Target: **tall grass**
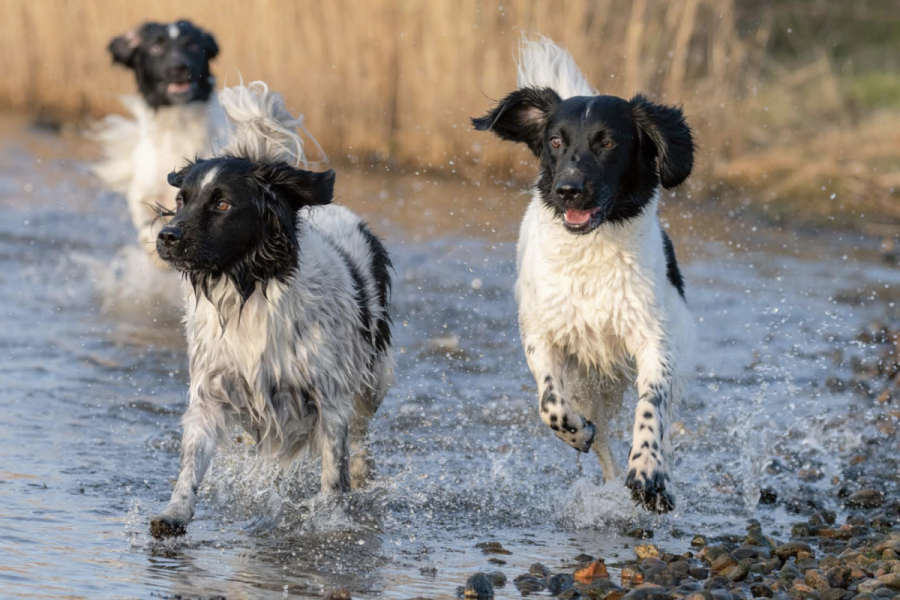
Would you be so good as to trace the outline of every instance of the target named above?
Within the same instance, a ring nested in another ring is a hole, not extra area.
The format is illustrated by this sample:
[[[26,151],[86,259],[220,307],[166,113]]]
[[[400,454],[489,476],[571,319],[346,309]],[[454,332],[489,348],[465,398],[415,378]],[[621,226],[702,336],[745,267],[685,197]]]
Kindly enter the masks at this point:
[[[214,32],[223,51],[213,66],[221,84],[261,78],[284,94],[291,109],[305,114],[307,124],[335,162],[389,162],[435,173],[506,178],[534,171],[527,152],[470,130],[469,121],[515,87],[513,53],[521,33],[542,33],[565,45],[601,92],[629,97],[639,90],[665,103],[682,104],[701,144],[696,178],[716,194],[726,188],[770,203],[796,196],[829,198],[839,188],[845,204],[819,203],[818,210],[827,214],[873,196],[885,212],[900,213],[896,200],[900,139],[890,132],[900,129],[900,99],[890,97],[900,82],[881,48],[889,41],[900,47],[900,7],[895,0],[795,0],[787,3],[758,0],[273,0],[90,0],[0,0],[0,106],[39,111],[62,117],[95,116],[118,110],[117,96],[135,89],[131,74],[112,65],[105,49],[109,39],[147,20],[189,19]],[[861,64],[846,53],[861,45],[880,70],[868,78],[848,79]],[[886,42],[866,45],[856,31],[877,31]],[[820,39],[824,33],[842,58]]]
[[[602,92],[626,96],[642,90],[668,102],[684,103],[694,118],[709,124],[705,144],[718,148],[722,113],[714,107],[740,93],[751,57],[734,30],[734,0],[513,0],[498,2],[475,0],[408,0],[360,2],[348,0],[267,0],[249,3],[244,0],[143,1],[2,0],[3,17],[0,21],[0,58],[5,70],[0,82],[0,103],[11,107],[37,109],[60,115],[101,114],[117,109],[116,95],[133,90],[131,75],[111,65],[105,47],[111,38],[148,19],[165,21],[185,17],[215,32],[223,51],[213,67],[221,83],[262,78],[285,95],[291,108],[305,113],[308,125],[334,157],[378,158],[444,169],[481,162],[511,166],[509,148],[470,132],[468,121],[514,87],[513,49],[521,32],[546,34],[566,46]]]

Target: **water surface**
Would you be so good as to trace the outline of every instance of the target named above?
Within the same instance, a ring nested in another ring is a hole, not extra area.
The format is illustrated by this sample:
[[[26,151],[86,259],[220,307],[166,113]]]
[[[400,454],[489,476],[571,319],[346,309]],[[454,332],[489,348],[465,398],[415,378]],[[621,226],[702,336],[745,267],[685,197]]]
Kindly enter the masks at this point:
[[[686,275],[688,299],[699,322],[698,372],[675,428],[677,512],[661,518],[634,509],[620,481],[603,487],[594,457],[581,457],[557,440],[538,418],[536,393],[519,344],[513,296],[516,227],[528,200],[517,186],[436,180],[426,173],[344,169],[338,180],[338,199],[363,214],[387,241],[396,266],[393,304],[398,379],[373,423],[371,442],[378,472],[372,487],[335,503],[316,496],[316,464],[305,461],[292,479],[276,481],[250,447],[237,441],[219,455],[203,487],[197,518],[185,539],[157,544],[147,535],[148,517],[165,505],[178,469],[179,416],[186,404],[187,375],[175,280],[142,269],[122,198],[102,191],[87,171],[81,142],[30,128],[21,119],[0,118],[0,348],[0,596],[14,598],[143,598],[172,596],[246,598],[316,597],[340,585],[359,598],[451,597],[472,571],[501,569],[511,580],[535,561],[560,569],[581,551],[606,558],[611,565],[633,553],[627,531],[637,526],[653,529],[660,547],[684,552],[691,532],[737,533],[754,517],[777,535],[795,518],[782,508],[757,506],[761,486],[772,486],[789,495],[794,482],[770,466],[787,460],[812,461],[828,476],[837,468],[836,459],[862,442],[860,432],[833,426],[832,417],[847,415],[852,393],[827,389],[828,376],[849,377],[849,357],[868,352],[855,338],[858,330],[883,312],[876,299],[900,284],[900,273],[881,260],[875,241],[830,233],[783,231],[705,201],[668,198],[663,211]],[[508,549],[504,566],[491,565],[475,543],[496,540]],[[627,439],[621,436],[613,444],[620,461],[626,456]],[[511,584],[497,591],[499,599],[520,597]],[[626,428],[631,407],[619,419]]]

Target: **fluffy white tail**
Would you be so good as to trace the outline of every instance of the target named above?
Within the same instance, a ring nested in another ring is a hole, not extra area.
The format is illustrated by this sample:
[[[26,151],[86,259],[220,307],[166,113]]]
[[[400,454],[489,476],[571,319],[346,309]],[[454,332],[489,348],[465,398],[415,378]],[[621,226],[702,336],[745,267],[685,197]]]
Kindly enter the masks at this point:
[[[310,163],[305,153],[303,138],[299,135],[298,128],[312,141],[320,156],[324,157],[321,147],[304,126],[302,115],[295,117],[286,109],[282,95],[271,91],[263,81],[255,81],[246,86],[240,85],[222,90],[219,94],[219,102],[228,119],[230,130],[227,143],[221,153],[236,156],[242,156],[255,161],[284,161],[291,165],[308,167]]]
[[[523,35],[519,45],[519,54],[517,62],[517,84],[519,88],[530,87],[548,87],[554,90],[564,99],[576,96],[590,96],[599,94],[588,82],[578,67],[570,53],[545,36],[538,36],[535,40]]]

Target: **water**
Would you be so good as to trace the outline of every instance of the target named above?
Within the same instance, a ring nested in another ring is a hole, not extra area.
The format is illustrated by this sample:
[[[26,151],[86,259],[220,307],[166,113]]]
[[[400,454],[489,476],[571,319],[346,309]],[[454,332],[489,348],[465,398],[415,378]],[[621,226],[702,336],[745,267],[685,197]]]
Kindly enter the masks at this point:
[[[870,350],[856,341],[857,331],[886,310],[879,299],[900,284],[900,272],[881,260],[874,241],[857,237],[779,230],[709,203],[670,200],[664,210],[687,278],[689,302],[700,321],[697,376],[675,428],[677,512],[660,518],[635,510],[620,482],[602,486],[594,457],[580,459],[538,420],[534,387],[519,345],[513,297],[515,234],[527,200],[516,187],[432,180],[427,173],[345,172],[338,181],[338,198],[359,212],[387,239],[397,268],[393,297],[399,377],[372,425],[372,445],[378,472],[371,488],[338,501],[316,497],[316,464],[302,463],[293,477],[278,481],[239,439],[219,455],[203,489],[197,518],[185,539],[157,544],[147,534],[149,516],[163,507],[178,469],[179,416],[185,406],[187,380],[183,340],[166,281],[139,267],[122,198],[102,192],[86,170],[81,142],[28,128],[20,119],[0,118],[0,332],[0,597],[60,598],[228,597],[233,598],[317,597],[340,585],[359,597],[450,597],[472,571],[501,569],[511,580],[535,561],[560,569],[581,551],[606,558],[613,567],[637,542],[623,533],[636,526],[653,529],[660,547],[684,552],[691,533],[739,533],[749,518],[758,518],[771,532],[783,535],[794,517],[783,508],[757,507],[760,487],[773,486],[786,496],[797,488],[794,477],[774,474],[773,464],[812,462],[829,476],[862,439],[862,431],[833,425],[861,400],[825,387],[828,376],[850,378],[849,359]],[[505,566],[490,565],[475,543],[496,540],[511,552]],[[624,461],[628,441],[619,436],[613,450]],[[500,599],[520,596],[511,583],[497,592]]]

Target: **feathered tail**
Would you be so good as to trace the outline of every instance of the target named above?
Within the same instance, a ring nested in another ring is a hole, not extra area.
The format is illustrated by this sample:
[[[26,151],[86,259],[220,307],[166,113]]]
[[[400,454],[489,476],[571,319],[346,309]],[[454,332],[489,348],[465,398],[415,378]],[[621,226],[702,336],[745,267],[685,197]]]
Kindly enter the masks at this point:
[[[543,35],[531,40],[524,34],[519,44],[519,55],[517,61],[517,84],[519,88],[532,87],[542,88],[548,87],[554,90],[564,99],[575,96],[591,96],[599,94],[588,82],[578,67],[570,53]]]
[[[146,113],[148,109],[137,96],[126,96],[121,98],[121,102],[134,119],[130,119],[119,115],[109,115],[91,127],[87,132],[87,138],[99,143],[103,156],[102,160],[92,165],[91,169],[111,190],[126,194],[133,175],[132,154],[140,139],[140,120],[147,118]]]
[[[304,126],[302,116],[294,117],[286,108],[281,94],[271,91],[263,81],[255,81],[246,86],[240,85],[222,90],[219,94],[219,102],[228,119],[230,130],[227,143],[221,154],[245,157],[255,161],[283,161],[294,166],[308,167],[310,163],[306,155],[303,140],[297,130],[301,131],[312,141],[324,163],[324,154],[321,147]]]

